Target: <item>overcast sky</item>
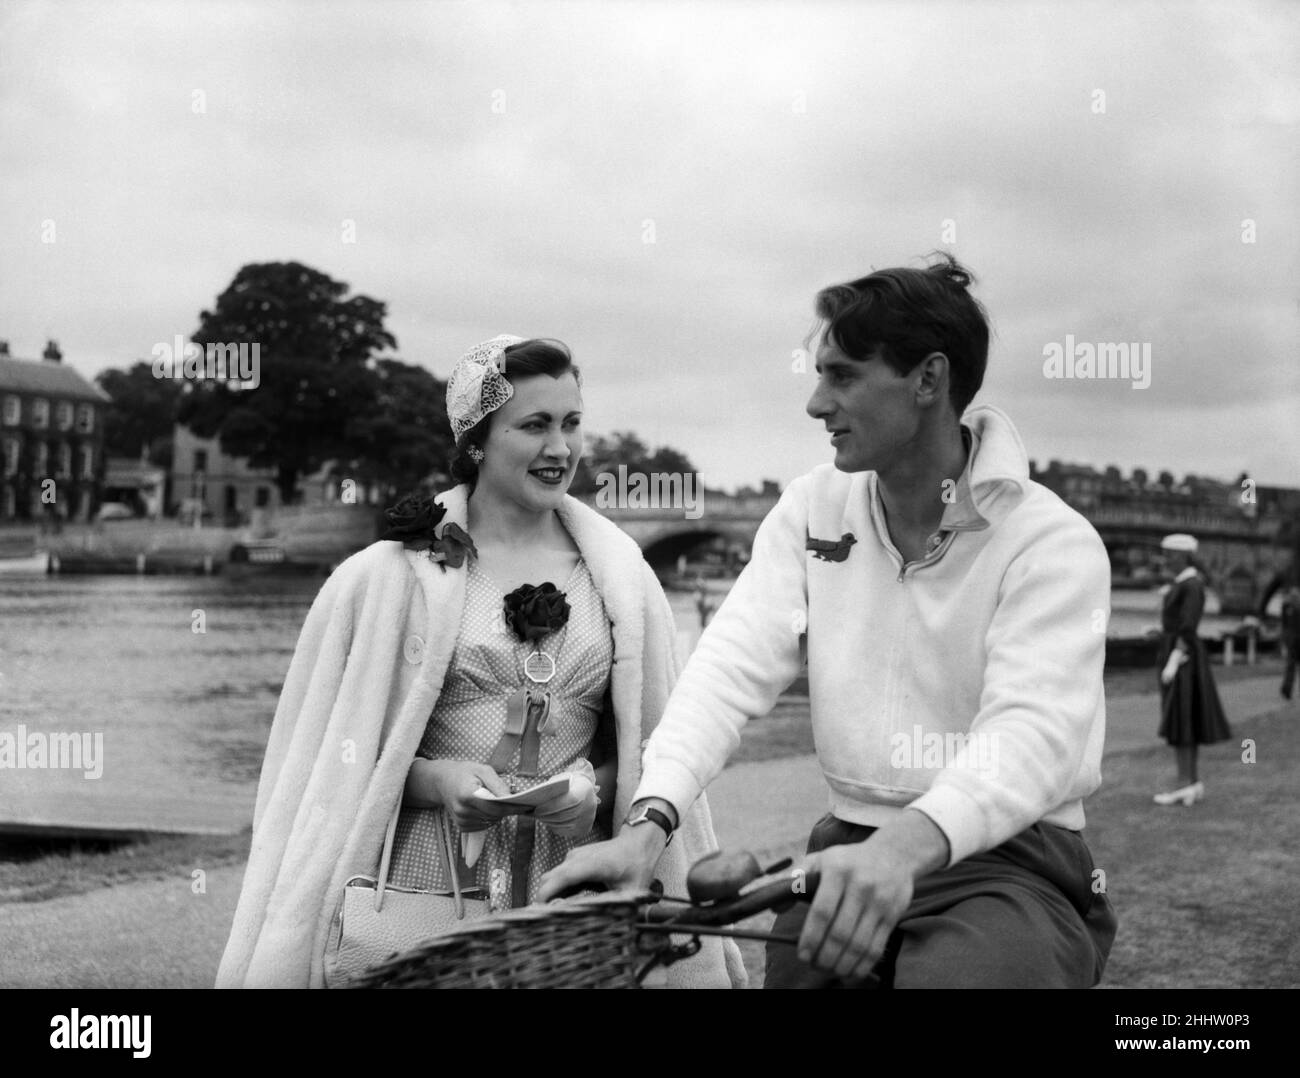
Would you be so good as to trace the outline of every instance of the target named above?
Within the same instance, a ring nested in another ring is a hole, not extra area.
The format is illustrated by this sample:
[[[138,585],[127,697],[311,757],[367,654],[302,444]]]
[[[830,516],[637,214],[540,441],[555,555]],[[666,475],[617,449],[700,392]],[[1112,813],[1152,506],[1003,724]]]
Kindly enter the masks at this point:
[[[790,479],[832,456],[823,429],[802,411],[814,379],[791,371],[819,287],[948,248],[975,270],[996,331],[982,400],[1005,409],[1035,458],[1234,477],[1244,469],[1264,483],[1300,486],[1297,6],[1290,4],[650,4],[335,3],[73,4],[6,1],[0,9],[0,333],[17,356],[37,358],[49,336],[85,375],[148,358],[153,344],[196,331],[199,317],[246,262],[299,260],[386,304],[399,356],[444,376],[467,346],[502,332],[565,339],[585,372],[588,432],[628,429],[688,452],[711,487]],[[1077,342],[1149,342],[1151,385],[1044,378],[1044,347],[1072,335]]]

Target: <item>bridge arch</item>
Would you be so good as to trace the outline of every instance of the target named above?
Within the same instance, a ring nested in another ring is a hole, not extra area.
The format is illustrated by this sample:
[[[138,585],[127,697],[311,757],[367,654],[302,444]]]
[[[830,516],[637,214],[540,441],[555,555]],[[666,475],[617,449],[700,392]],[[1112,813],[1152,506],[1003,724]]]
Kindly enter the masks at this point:
[[[719,538],[725,540],[729,546],[737,546],[743,550],[747,561],[753,538],[753,528],[685,521],[661,528],[639,539],[645,559],[655,569],[672,567],[681,556]]]

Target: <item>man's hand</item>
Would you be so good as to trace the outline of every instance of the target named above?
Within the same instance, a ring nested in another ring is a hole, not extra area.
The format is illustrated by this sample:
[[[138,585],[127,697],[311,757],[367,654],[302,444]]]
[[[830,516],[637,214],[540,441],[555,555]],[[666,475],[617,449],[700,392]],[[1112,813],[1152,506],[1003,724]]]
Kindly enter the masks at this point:
[[[545,902],[570,889],[585,883],[601,883],[614,890],[623,889],[643,890],[648,888],[653,878],[654,869],[666,844],[664,833],[652,823],[633,828],[624,827],[618,836],[608,841],[578,847],[570,851],[564,862],[541,877],[537,900]]]
[[[804,867],[820,869],[821,881],[798,943],[800,958],[847,981],[866,978],[883,953],[889,937],[911,901],[915,879],[946,864],[949,854],[947,839],[938,827],[920,811],[906,810],[894,821],[882,827],[865,842],[831,847],[810,856]]]

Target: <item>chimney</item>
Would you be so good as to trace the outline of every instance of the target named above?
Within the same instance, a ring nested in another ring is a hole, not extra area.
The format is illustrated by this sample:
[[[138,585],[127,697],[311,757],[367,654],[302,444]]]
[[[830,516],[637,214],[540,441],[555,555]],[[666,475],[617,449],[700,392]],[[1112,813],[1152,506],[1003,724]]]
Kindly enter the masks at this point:
[[[57,363],[61,362],[62,354],[54,340],[49,340],[43,354],[43,359],[50,362]]]

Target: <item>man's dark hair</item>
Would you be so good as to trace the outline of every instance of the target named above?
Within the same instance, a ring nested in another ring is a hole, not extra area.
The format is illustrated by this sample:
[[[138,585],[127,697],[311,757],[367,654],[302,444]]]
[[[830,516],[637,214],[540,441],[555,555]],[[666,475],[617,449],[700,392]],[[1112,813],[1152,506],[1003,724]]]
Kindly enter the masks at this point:
[[[506,348],[504,352],[505,363],[504,378],[512,384],[524,378],[546,375],[557,378],[570,371],[580,380],[580,372],[574,364],[568,347],[561,341],[544,338],[532,338]],[[493,413],[489,413],[461,436],[456,446],[457,454],[452,460],[450,469],[452,477],[456,482],[474,486],[478,477],[478,466],[468,454],[468,447],[472,445],[481,450],[487,440]]]
[[[937,252],[938,261],[925,268],[886,268],[850,283],[825,287],[816,297],[816,314],[827,323],[826,338],[851,360],[868,360],[879,350],[880,356],[897,374],[906,375],[929,354],[940,351],[949,359],[950,399],[959,418],[981,387],[987,363],[989,328],[985,308],[967,291],[975,277],[949,254]]]

